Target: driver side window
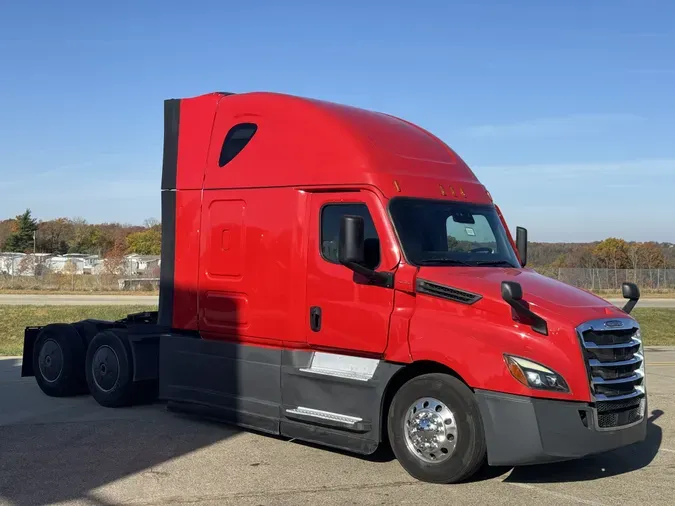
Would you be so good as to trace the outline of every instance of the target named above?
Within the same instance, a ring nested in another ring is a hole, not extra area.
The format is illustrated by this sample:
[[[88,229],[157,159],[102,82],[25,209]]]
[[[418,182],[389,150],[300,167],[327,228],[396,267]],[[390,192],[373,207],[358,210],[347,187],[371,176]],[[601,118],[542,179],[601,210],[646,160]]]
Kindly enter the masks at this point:
[[[321,211],[321,225],[320,242],[321,254],[325,261],[338,264],[338,249],[340,225],[342,217],[346,215],[354,215],[362,217],[364,221],[365,259],[364,266],[374,270],[380,265],[380,241],[373,220],[366,204],[358,203],[325,204]]]

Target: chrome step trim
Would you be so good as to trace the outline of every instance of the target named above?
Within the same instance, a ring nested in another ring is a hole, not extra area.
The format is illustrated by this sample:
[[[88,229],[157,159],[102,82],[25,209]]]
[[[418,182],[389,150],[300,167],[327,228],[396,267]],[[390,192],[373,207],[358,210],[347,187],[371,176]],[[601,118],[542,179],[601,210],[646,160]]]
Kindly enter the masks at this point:
[[[344,371],[325,368],[311,367],[313,368],[303,368],[299,370],[303,372],[315,374],[349,379],[366,382],[370,380],[373,377],[369,374],[352,371]]]
[[[286,409],[286,413],[321,419],[353,425],[362,421],[362,418],[337,413],[302,407],[296,407],[298,408]]]

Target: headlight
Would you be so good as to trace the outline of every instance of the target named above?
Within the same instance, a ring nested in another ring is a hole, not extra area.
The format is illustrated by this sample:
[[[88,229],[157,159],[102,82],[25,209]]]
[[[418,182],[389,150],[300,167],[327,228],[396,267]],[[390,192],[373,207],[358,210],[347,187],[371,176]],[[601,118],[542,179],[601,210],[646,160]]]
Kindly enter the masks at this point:
[[[538,363],[519,357],[508,355],[504,355],[505,360],[508,368],[513,377],[525,386],[535,389],[562,392],[569,392],[569,388],[563,377],[554,371]]]

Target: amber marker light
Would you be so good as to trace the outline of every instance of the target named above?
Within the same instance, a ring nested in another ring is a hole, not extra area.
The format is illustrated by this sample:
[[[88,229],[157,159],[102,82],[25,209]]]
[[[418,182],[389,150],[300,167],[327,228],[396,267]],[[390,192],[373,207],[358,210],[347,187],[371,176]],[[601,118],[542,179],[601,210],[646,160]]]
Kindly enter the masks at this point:
[[[526,387],[530,387],[523,371],[513,359],[509,356],[505,356],[505,360],[508,368],[513,377]]]
[[[446,196],[446,194],[445,190],[442,185],[439,185],[441,195],[444,196]]]
[[[400,192],[401,190],[400,186],[397,180],[394,180],[393,182],[397,192]]]

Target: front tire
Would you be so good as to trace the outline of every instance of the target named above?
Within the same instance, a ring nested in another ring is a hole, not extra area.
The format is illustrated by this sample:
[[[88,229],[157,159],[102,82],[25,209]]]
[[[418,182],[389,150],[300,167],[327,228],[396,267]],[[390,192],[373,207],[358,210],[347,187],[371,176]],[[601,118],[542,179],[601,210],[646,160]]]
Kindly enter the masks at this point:
[[[126,337],[126,333],[109,330],[97,333],[88,346],[85,363],[86,378],[90,393],[99,404],[106,407],[119,407],[132,405],[134,401],[133,367],[130,347]]]
[[[38,335],[33,350],[33,369],[36,380],[40,388],[46,395],[54,397],[62,397],[73,396],[86,393],[87,389],[84,372],[84,362],[85,348],[81,338],[77,332],[70,324],[52,324],[43,328]]]
[[[484,462],[486,455],[486,445],[483,425],[479,410],[472,391],[460,380],[447,374],[433,373],[415,377],[403,385],[394,396],[388,414],[388,435],[393,452],[402,466],[410,475],[419,480],[434,483],[455,483],[466,479],[478,471]]]

